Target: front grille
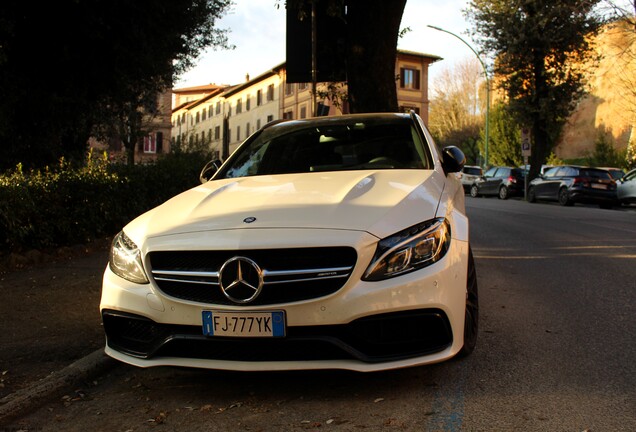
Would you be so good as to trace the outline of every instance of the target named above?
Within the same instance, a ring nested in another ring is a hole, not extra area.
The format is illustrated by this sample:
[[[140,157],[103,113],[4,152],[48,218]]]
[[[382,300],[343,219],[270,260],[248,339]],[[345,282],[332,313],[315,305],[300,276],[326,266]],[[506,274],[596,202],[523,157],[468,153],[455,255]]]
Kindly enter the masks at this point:
[[[323,248],[307,248],[264,250],[218,251],[162,251],[149,253],[152,277],[160,290],[170,296],[184,300],[221,305],[236,305],[224,295],[219,284],[219,272],[225,262],[237,256],[247,258],[258,264],[263,273],[263,287],[261,293],[252,301],[245,304],[250,306],[286,303],[316,298],[331,294],[342,288],[350,276],[356,263],[357,255],[354,248],[347,247],[327,247]]]
[[[354,360],[371,363],[399,360],[440,352],[452,344],[452,331],[447,316],[439,309],[423,309],[411,311],[375,315],[358,319],[348,324],[339,325],[288,327],[286,336],[282,338],[219,338],[203,336],[201,326],[190,326],[159,324],[140,316],[105,310],[103,314],[103,321],[108,345],[115,350],[137,357],[146,359],[168,357],[254,362],[269,361]]]

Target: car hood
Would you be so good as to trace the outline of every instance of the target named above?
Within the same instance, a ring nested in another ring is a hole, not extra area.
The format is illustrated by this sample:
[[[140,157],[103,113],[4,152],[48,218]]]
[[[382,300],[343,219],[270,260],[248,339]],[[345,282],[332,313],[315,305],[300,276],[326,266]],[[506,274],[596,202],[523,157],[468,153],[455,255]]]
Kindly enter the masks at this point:
[[[220,230],[282,228],[333,229],[365,231],[382,238],[414,224],[434,218],[444,186],[444,177],[442,173],[431,170],[378,170],[374,171],[348,171],[259,176],[217,180],[213,180],[183,193],[139,217],[125,228],[126,233],[135,241],[141,241],[145,238],[177,234]]]

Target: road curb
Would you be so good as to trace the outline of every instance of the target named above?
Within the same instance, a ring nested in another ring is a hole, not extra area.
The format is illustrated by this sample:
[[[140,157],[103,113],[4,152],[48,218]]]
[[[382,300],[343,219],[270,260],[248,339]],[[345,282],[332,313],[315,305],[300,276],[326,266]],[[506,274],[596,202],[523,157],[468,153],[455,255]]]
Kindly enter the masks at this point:
[[[38,382],[5,397],[0,400],[0,425],[9,420],[20,416],[33,409],[39,404],[83,380],[88,380],[116,366],[118,362],[107,356],[102,348],[78,360],[61,370],[52,373]]]

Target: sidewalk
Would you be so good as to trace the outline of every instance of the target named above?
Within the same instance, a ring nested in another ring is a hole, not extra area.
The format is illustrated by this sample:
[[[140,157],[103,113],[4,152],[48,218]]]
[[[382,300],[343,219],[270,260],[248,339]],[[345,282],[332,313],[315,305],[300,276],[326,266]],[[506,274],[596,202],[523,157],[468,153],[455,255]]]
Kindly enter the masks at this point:
[[[102,275],[107,262],[108,250],[102,245],[95,250],[68,254],[72,257],[53,262],[36,265],[26,269],[0,273],[0,425],[4,416],[15,410],[24,410],[29,404],[61,390],[65,386],[74,385],[88,373],[96,368],[108,365],[109,361],[102,353],[104,338],[99,311]]]

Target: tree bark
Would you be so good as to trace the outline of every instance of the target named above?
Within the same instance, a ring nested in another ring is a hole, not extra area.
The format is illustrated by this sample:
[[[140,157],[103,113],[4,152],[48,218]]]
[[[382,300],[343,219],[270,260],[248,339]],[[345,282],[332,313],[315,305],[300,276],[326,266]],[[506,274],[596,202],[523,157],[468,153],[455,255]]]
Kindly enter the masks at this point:
[[[348,0],[347,21],[347,78],[350,109],[351,113],[376,112],[394,112],[398,110],[395,66],[399,28],[406,0]]]

